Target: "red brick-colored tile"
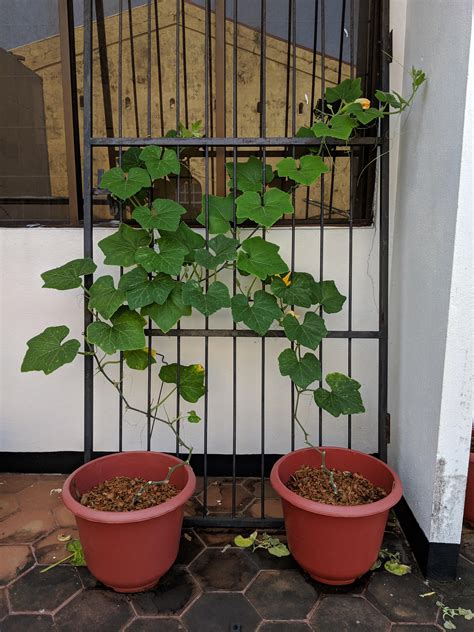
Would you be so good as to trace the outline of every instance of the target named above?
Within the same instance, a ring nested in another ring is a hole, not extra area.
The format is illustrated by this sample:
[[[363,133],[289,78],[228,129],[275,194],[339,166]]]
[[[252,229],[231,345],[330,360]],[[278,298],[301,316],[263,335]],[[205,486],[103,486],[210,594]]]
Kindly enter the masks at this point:
[[[265,499],[264,504],[265,516],[269,518],[283,518],[283,512],[281,503],[280,499]],[[245,514],[255,518],[261,518],[261,502],[258,498],[252,504],[245,512]]]
[[[29,547],[20,545],[13,545],[9,546],[0,546],[0,584],[4,585],[8,583],[28,568],[34,564],[34,560]]]
[[[229,513],[232,509],[232,498],[233,494],[232,487],[232,483],[221,483],[217,481],[208,484],[207,495],[207,505],[208,509],[212,514]],[[237,483],[235,490],[235,495],[236,511],[240,512],[251,503],[253,496],[243,487]],[[199,499],[204,503],[204,493],[200,493]]]
[[[0,522],[0,543],[31,543],[54,528],[54,523],[52,514],[48,511],[35,509],[30,510],[26,510],[19,511]]]
[[[20,491],[39,479],[38,475],[22,474],[0,474],[0,493],[15,493]]]
[[[65,528],[60,528],[35,543],[34,548],[36,558],[39,564],[51,564],[69,555],[69,553],[66,548],[67,542],[58,540],[58,536],[71,536],[71,539],[78,539],[78,533],[77,529]]]
[[[257,498],[261,498],[261,478],[249,478],[244,481],[243,485],[251,494]],[[271,499],[275,499],[279,498],[278,494],[274,490],[269,480],[265,478],[264,485],[264,492],[265,498]]]
[[[0,520],[15,512],[19,506],[15,494],[11,493],[7,494],[0,493]]]
[[[53,509],[52,512],[54,519],[57,525],[61,527],[75,527],[76,525],[75,517],[62,503]]]
[[[202,515],[203,508],[201,504],[197,498],[192,498],[185,504],[184,515],[187,516],[197,516]]]
[[[52,478],[35,482],[19,492],[18,491],[17,497],[20,507],[27,509],[52,509],[59,506],[62,502],[58,491],[62,486],[64,479],[63,475],[56,478]]]

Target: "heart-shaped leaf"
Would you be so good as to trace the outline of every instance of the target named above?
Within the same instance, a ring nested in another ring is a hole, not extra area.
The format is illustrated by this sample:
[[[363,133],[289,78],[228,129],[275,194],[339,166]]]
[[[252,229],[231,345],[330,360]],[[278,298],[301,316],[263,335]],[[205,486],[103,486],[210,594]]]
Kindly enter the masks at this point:
[[[141,152],[139,157],[144,162],[152,180],[163,178],[171,174],[180,175],[180,164],[176,152],[172,149],[163,149],[158,146],[146,146]]]
[[[124,172],[128,172],[131,168],[136,167],[143,167],[144,165],[143,161],[140,160],[140,155],[142,148],[133,146],[127,150],[122,153],[121,165],[120,165]]]
[[[327,88],[325,95],[326,102],[331,104],[340,100],[349,103],[362,96],[361,80],[359,77],[355,79],[347,79],[343,81],[336,86]]]
[[[237,248],[239,244],[238,240],[222,235],[218,235],[208,241],[209,250],[204,249],[196,250],[195,253],[195,259],[198,264],[208,269],[215,269],[225,262],[235,261],[237,254]]]
[[[181,247],[185,249],[186,253],[184,263],[192,263],[195,259],[195,251],[204,247],[205,245],[205,239],[198,233],[188,227],[186,223],[181,222],[177,231],[173,233],[162,230],[160,233],[163,237],[168,237]]]
[[[179,365],[179,374],[178,371],[178,365],[176,363],[162,366],[159,374],[160,378],[163,382],[177,384],[179,380],[178,392],[181,397],[187,401],[192,403],[197,402],[200,397],[204,395],[205,391],[205,383],[204,385],[205,375],[204,369],[201,364],[185,365]]]
[[[359,382],[340,373],[331,373],[326,376],[326,381],[332,391],[321,388],[314,391],[314,399],[317,405],[336,417],[342,414],[355,414],[365,412],[365,410],[359,390],[361,386]]]
[[[80,347],[80,341],[73,339],[61,344],[64,339],[70,332],[69,328],[65,326],[47,327],[41,334],[30,339],[27,343],[28,349],[23,360],[21,367],[21,372],[36,371],[42,371],[47,375],[51,373],[63,365],[71,362],[75,359]]]
[[[319,359],[312,353],[306,353],[300,360],[297,356],[296,352],[292,349],[286,349],[279,355],[278,359],[280,372],[282,376],[289,376],[297,387],[305,389],[315,381],[321,379],[321,365]]]
[[[290,555],[290,552],[287,546],[283,543],[279,542],[279,543],[273,546],[272,546],[268,549],[268,553],[276,557],[285,557]]]
[[[237,547],[242,548],[247,548],[251,547],[254,543],[257,537],[258,533],[257,531],[254,531],[250,536],[246,538],[241,535],[237,535],[234,539],[234,543]]]
[[[125,200],[136,194],[143,188],[151,185],[150,178],[146,170],[138,167],[133,167],[126,173],[119,167],[114,167],[103,174],[100,184],[100,189],[107,189],[113,195],[121,200]]]
[[[333,117],[328,124],[321,121],[314,123],[311,129],[316,137],[321,138],[331,137],[332,138],[344,140],[348,140],[353,130],[359,123],[348,114],[340,114]]]
[[[108,319],[114,314],[123,303],[126,297],[125,292],[115,288],[112,276],[108,276],[99,277],[89,289],[89,300],[88,304],[90,309],[96,310],[103,318]]]
[[[142,206],[135,209],[132,215],[135,220],[139,223],[141,227],[148,230],[153,229],[164,230],[173,232],[177,230],[180,222],[181,216],[186,213],[186,209],[175,201],[167,199],[155,199],[152,204],[152,209]]]
[[[411,566],[403,564],[396,560],[388,560],[384,563],[384,567],[388,572],[397,576],[402,576],[407,574],[411,572]]]
[[[321,341],[327,334],[327,330],[323,319],[318,315],[312,312],[307,312],[301,325],[296,317],[290,314],[286,315],[283,320],[283,325],[286,336],[290,341],[295,341],[300,344],[313,350],[317,348]]]
[[[211,284],[206,293],[197,281],[191,280],[184,284],[183,289],[183,301],[185,305],[190,305],[206,316],[210,316],[217,311],[222,308],[230,306],[230,298],[229,291],[226,285],[218,281]]]
[[[193,310],[190,306],[184,305],[182,295],[183,283],[177,282],[173,290],[163,304],[158,304],[154,303],[145,307],[141,311],[142,315],[149,315],[158,327],[166,334],[183,316],[189,316]]]
[[[259,289],[253,296],[253,303],[249,303],[248,298],[242,293],[231,298],[232,315],[235,322],[243,322],[246,326],[262,336],[266,334],[273,322],[281,317],[282,313],[278,306],[274,296]]]
[[[351,114],[361,123],[365,125],[369,123],[378,118],[383,118],[384,114],[382,110],[374,108],[363,109],[361,103],[353,103],[345,108],[345,112]]]
[[[311,306],[311,279],[304,273],[295,273],[277,276],[272,280],[271,287],[273,294],[284,301],[288,305],[294,305],[307,308]]]
[[[104,322],[100,321],[95,321],[88,326],[87,331],[87,338],[90,343],[99,346],[106,354],[112,354],[117,351],[121,351],[143,349],[145,345],[144,327],[146,320],[136,312],[131,310],[127,306],[122,306],[111,318],[111,326]]]
[[[264,187],[262,186],[263,164],[261,160],[252,156],[245,162],[236,162],[236,188],[241,192],[250,191],[260,192]],[[229,187],[231,191],[234,187],[233,179],[234,169],[234,164],[231,162],[225,164],[227,172],[230,178]],[[273,179],[273,174],[271,166],[267,164],[265,167],[265,176],[266,184],[270,183]]]
[[[123,354],[126,363],[129,368],[136,370],[145,370],[149,366],[156,363],[153,353],[149,354],[147,349],[139,349],[137,350],[132,350],[124,351]]]
[[[288,177],[300,184],[308,186],[312,185],[322,174],[329,171],[329,167],[325,164],[323,159],[319,156],[309,155],[301,156],[299,163],[294,159],[290,157],[285,158],[276,164],[278,175],[281,177]]]
[[[269,228],[285,214],[294,212],[290,194],[284,192],[277,188],[272,188],[265,192],[262,202],[262,197],[259,193],[251,191],[246,191],[236,199],[237,209],[237,216],[239,220],[249,219],[257,223],[262,226]]]
[[[233,219],[233,200],[232,196],[224,197],[220,196],[208,195],[208,214],[209,234],[222,234],[227,233],[230,229],[231,223]],[[202,226],[206,226],[206,220],[205,203],[206,196],[202,195],[202,210],[196,219]]]
[[[197,415],[196,411],[192,410],[187,414],[187,419],[189,423],[194,423],[192,424],[198,423],[201,421],[201,417],[198,415]]]
[[[182,246],[179,242],[171,237],[166,236],[158,239],[157,242],[159,249],[158,254],[153,248],[142,247],[137,250],[135,254],[135,262],[141,265],[148,272],[162,272],[171,275],[176,275],[180,274],[186,253],[186,248]]]
[[[237,264],[238,269],[256,276],[263,280],[270,276],[286,272],[288,271],[288,266],[282,259],[278,253],[280,247],[265,240],[258,236],[246,239],[243,243],[238,255]]]
[[[72,289],[82,286],[82,276],[94,273],[97,267],[91,258],[82,258],[73,260],[57,268],[44,272],[41,276],[44,282],[43,287],[61,290]]]
[[[327,280],[329,281],[315,282],[311,284],[312,300],[313,304],[318,304],[322,305],[323,309],[326,313],[336,313],[342,310],[346,297],[339,292],[333,280]]]
[[[125,291],[128,304],[131,310],[154,303],[163,304],[166,300],[176,284],[176,282],[170,276],[163,274],[159,274],[152,279],[149,279],[148,275],[142,267],[139,266],[134,268],[122,276],[119,282],[119,289]]]
[[[128,267],[135,263],[135,253],[139,247],[147,246],[150,242],[150,237],[147,231],[140,229],[134,229],[126,224],[122,223],[117,231],[111,235],[99,241],[98,245],[104,254],[105,258],[104,263],[108,265],[114,265]]]

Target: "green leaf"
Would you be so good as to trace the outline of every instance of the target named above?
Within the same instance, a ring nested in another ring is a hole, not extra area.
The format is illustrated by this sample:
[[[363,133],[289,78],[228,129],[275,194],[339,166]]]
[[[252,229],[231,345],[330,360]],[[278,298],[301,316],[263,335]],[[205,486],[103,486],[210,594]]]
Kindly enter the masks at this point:
[[[250,304],[248,298],[242,293],[231,298],[232,315],[235,322],[243,322],[246,326],[262,336],[266,334],[273,322],[281,317],[282,313],[277,304],[275,297],[270,294],[260,290],[254,293],[253,304]]]
[[[326,102],[331,104],[339,100],[349,103],[362,96],[361,79],[357,78],[355,79],[347,79],[343,81],[335,87],[327,88],[325,96]]]
[[[181,222],[177,231],[173,233],[161,230],[162,237],[168,237],[170,238],[181,247],[186,250],[185,263],[190,263],[194,262],[195,250],[203,248],[205,244],[205,239],[198,233],[188,227],[186,223]]]
[[[230,300],[229,291],[226,285],[218,281],[211,284],[205,294],[203,289],[197,281],[191,280],[184,284],[182,297],[184,305],[190,305],[195,308],[201,313],[206,316],[210,316],[221,308],[230,307]]]
[[[236,198],[237,212],[237,216],[239,220],[249,219],[267,228],[269,228],[285,214],[294,212],[290,194],[283,191],[277,188],[271,188],[263,195],[263,205],[260,193],[248,191]]]
[[[375,96],[381,103],[386,104],[396,109],[400,109],[402,106],[402,104],[398,98],[393,94],[389,92],[385,92],[380,90],[375,91]]]
[[[237,248],[239,244],[238,240],[221,235],[218,235],[208,241],[209,251],[205,249],[195,250],[195,259],[198,264],[208,269],[215,269],[220,265],[226,262],[234,261],[237,257]],[[215,252],[213,255],[210,251]]]
[[[342,308],[346,299],[337,289],[334,281],[330,280],[329,281],[315,282],[312,285],[312,299],[314,304],[320,304],[326,313],[338,313]]]
[[[210,195],[208,197],[208,213],[209,233],[214,234],[222,234],[227,233],[230,229],[230,224],[233,219],[233,199],[231,195],[226,197]],[[205,202],[206,196],[202,195],[202,210],[196,219],[204,227],[206,223]]]
[[[100,189],[107,189],[113,195],[121,200],[125,200],[136,194],[143,188],[151,185],[150,177],[145,169],[133,167],[126,174],[120,167],[115,167],[104,173],[100,183]]]
[[[154,180],[165,177],[172,173],[176,175],[180,175],[180,164],[176,152],[172,149],[163,149],[158,146],[147,146],[140,152],[140,159],[144,162],[152,180]]]
[[[312,127],[313,132],[316,137],[321,138],[329,137],[337,139],[348,140],[353,130],[359,124],[348,114],[340,114],[332,117],[328,125],[321,121],[316,122]]]
[[[237,162],[236,167],[236,188],[242,192],[249,191],[260,192],[263,188],[262,184],[263,164],[261,160],[252,156],[245,162]],[[234,168],[233,163],[230,162],[226,164],[226,169],[230,179],[229,186],[230,191],[234,188],[233,178]],[[270,183],[273,179],[273,174],[271,166],[267,164],[265,167],[265,176],[266,184]]]
[[[323,159],[320,156],[306,155],[301,157],[299,163],[294,159],[290,157],[285,158],[276,164],[278,175],[281,177],[288,177],[300,184],[308,186],[312,185],[322,174],[329,171],[329,167],[325,164]]]
[[[133,265],[135,262],[135,253],[139,247],[147,246],[150,242],[150,237],[147,231],[130,227],[126,224],[122,223],[117,231],[111,235],[99,241],[98,245],[104,254],[105,258],[104,263],[108,265],[114,265],[126,267]]]
[[[125,292],[115,288],[112,276],[108,276],[99,277],[89,289],[89,308],[96,310],[103,318],[108,319],[114,314],[123,303],[126,297]]]
[[[128,304],[131,310],[154,303],[163,304],[177,283],[170,276],[163,274],[159,274],[152,279],[149,279],[148,275],[142,267],[139,266],[134,268],[122,276],[118,284],[119,289],[125,291]]]
[[[41,276],[44,282],[43,287],[61,290],[71,289],[80,287],[82,283],[82,276],[94,273],[97,267],[91,258],[82,258],[73,260],[57,268],[44,272]]]
[[[321,379],[321,365],[319,359],[312,353],[307,353],[299,360],[296,353],[293,349],[286,349],[279,355],[278,359],[280,372],[282,376],[289,376],[297,387],[305,389],[315,381]]]
[[[140,159],[140,154],[143,148],[137,147],[130,147],[129,149],[122,153],[122,162],[121,167],[124,172],[129,172],[131,168],[136,167],[143,167],[144,163]]]
[[[193,403],[198,401],[200,397],[204,395],[205,391],[205,375],[204,368],[199,364],[187,365],[179,365],[179,381],[178,392],[181,397],[187,401]],[[168,383],[178,384],[178,365],[176,363],[162,366],[159,376],[162,381]]]
[[[137,350],[128,350],[123,353],[125,361],[128,367],[135,370],[144,370],[149,366],[156,363],[156,361],[153,355],[153,349],[151,355],[148,351],[148,349],[139,349]]]
[[[175,201],[167,199],[155,199],[152,204],[152,209],[142,206],[136,208],[133,212],[132,217],[139,223],[141,227],[148,230],[153,229],[164,230],[173,232],[177,230],[180,222],[181,216],[186,213],[186,209]]]
[[[326,381],[332,391],[321,388],[314,391],[314,399],[317,405],[328,412],[333,416],[337,417],[341,414],[347,415],[361,413],[365,411],[359,391],[361,386],[359,382],[340,373],[331,373],[326,376]]]
[[[51,373],[63,365],[71,362],[75,359],[80,347],[80,341],[73,339],[61,344],[64,339],[70,332],[69,328],[65,326],[47,327],[41,334],[30,339],[27,343],[28,349],[23,360],[21,367],[21,372],[36,371],[42,371],[47,375]]]
[[[188,412],[187,418],[188,422],[193,423],[198,423],[201,421],[201,417],[198,415],[197,415],[196,411],[193,410]]]
[[[144,318],[139,314],[126,306],[122,306],[111,318],[111,326],[101,321],[95,321],[88,326],[87,331],[87,338],[89,342],[98,346],[107,354],[112,354],[117,351],[121,351],[143,349],[145,346],[144,326],[146,322]]]
[[[453,630],[457,629],[455,624],[452,621],[448,620],[444,620],[443,623],[443,627],[448,630]]]
[[[248,538],[246,538],[241,535],[237,535],[234,539],[234,544],[238,547],[243,548],[247,548],[251,547],[254,543],[256,539],[258,534],[255,530]]]
[[[407,565],[401,563],[395,560],[388,560],[384,563],[384,567],[388,572],[397,576],[402,576],[407,574],[411,572],[411,567]]]
[[[135,262],[141,265],[148,272],[162,272],[171,275],[176,275],[180,274],[186,253],[186,248],[180,244],[177,240],[170,237],[166,236],[158,239],[157,242],[159,249],[158,254],[153,248],[143,247],[139,248],[135,254]]]
[[[384,114],[382,110],[374,108],[363,109],[361,103],[353,103],[345,108],[345,112],[353,115],[359,122],[363,124],[367,124],[378,118],[383,118]]]
[[[295,305],[306,308],[311,306],[311,276],[304,273],[295,272],[289,276],[285,274],[284,278],[278,277],[274,277],[271,284],[271,289],[274,295],[281,299],[288,305]]]
[[[189,316],[192,311],[190,306],[184,305],[182,295],[183,283],[176,283],[175,287],[163,304],[158,304],[154,303],[145,307],[141,311],[142,315],[149,315],[158,327],[165,333],[172,329],[175,324],[184,316]]]
[[[276,545],[273,546],[268,549],[268,553],[276,557],[282,557],[289,556],[290,552],[288,548],[285,544],[280,542]]]
[[[74,539],[66,544],[66,548],[69,552],[73,554],[71,560],[70,558],[70,563],[75,566],[86,566],[86,562],[83,549],[81,543],[78,539]]]
[[[283,273],[288,271],[288,267],[278,253],[280,247],[265,240],[258,236],[246,239],[243,243],[238,255],[237,266],[239,270],[252,274],[263,280],[269,276]]]
[[[283,327],[287,338],[313,350],[317,348],[322,340],[327,334],[327,330],[323,319],[318,315],[312,312],[307,312],[301,325],[295,316],[289,314],[284,317],[283,322]]]

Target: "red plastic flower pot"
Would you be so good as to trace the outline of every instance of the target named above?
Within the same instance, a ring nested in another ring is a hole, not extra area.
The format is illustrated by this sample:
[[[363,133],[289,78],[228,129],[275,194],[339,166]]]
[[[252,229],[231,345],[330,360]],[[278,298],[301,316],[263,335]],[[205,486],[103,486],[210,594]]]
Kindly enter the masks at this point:
[[[464,514],[464,520],[474,529],[474,452],[471,452],[470,455],[468,471],[467,478],[467,482],[465,499]]]
[[[402,497],[402,486],[398,475],[382,461],[360,452],[343,448],[325,447],[327,467],[345,471],[357,472],[388,492],[386,497],[373,503],[354,506],[342,506],[330,505],[308,500],[289,490],[285,485],[292,474],[304,465],[319,467],[321,463],[321,455],[311,447],[289,453],[278,460],[271,471],[271,484],[282,500],[289,549],[298,563],[313,578],[326,584],[337,585],[349,584],[368,571],[376,560],[381,546],[389,511]]]
[[[153,587],[173,564],[178,553],[185,504],[192,495],[196,486],[195,474],[188,465],[176,469],[171,476],[171,482],[181,490],[175,497],[155,507],[129,512],[109,512],[95,510],[82,505],[77,500],[77,491],[82,494],[102,482],[117,476],[140,477],[149,480],[164,480],[169,467],[183,462],[176,457],[160,453],[136,451],[119,453],[96,459],[82,466],[70,475],[63,486],[62,497],[64,504],[75,516],[88,568],[93,575],[104,584],[119,592],[139,592]]]

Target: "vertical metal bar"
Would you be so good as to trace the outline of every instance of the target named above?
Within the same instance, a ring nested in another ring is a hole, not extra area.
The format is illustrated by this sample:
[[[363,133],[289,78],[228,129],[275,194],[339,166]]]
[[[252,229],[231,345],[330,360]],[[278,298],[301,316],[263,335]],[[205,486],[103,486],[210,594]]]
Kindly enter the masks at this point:
[[[381,121],[380,127],[382,142],[380,149],[380,208],[379,245],[379,329],[380,333],[379,344],[379,367],[378,428],[378,447],[379,459],[387,460],[386,420],[387,414],[388,355],[388,292],[389,270],[389,136],[389,117],[384,117]],[[380,75],[381,89],[385,91],[389,91],[389,60],[383,52],[389,50],[389,0],[382,0],[380,61],[381,69]]]
[[[91,139],[93,131],[92,124],[92,0],[84,0],[84,50],[83,54],[84,74],[84,202],[84,257],[93,257],[92,224],[92,154]],[[93,374],[93,357],[85,354],[84,359],[84,458],[86,462],[92,460],[93,448],[93,414],[94,410],[93,389],[94,385]],[[92,321],[92,314],[88,309],[87,293],[84,293],[84,331]],[[84,279],[85,288],[89,288],[93,281],[92,275],[86,275]],[[92,347],[86,343],[85,351],[91,351]]]
[[[163,98],[162,75],[161,58],[160,35],[159,17],[158,4],[158,0],[154,0],[155,29],[156,37],[157,70],[158,78],[159,103],[160,119],[160,126],[161,136],[164,136],[164,117]]]
[[[261,462],[260,466],[261,492],[261,518],[264,519],[265,515],[265,404],[266,354],[266,339],[262,336],[261,345]],[[260,102],[261,106],[260,125],[260,137],[266,138],[266,0],[261,0],[261,22],[260,35],[261,39],[260,54]],[[264,192],[266,187],[266,148],[262,147],[262,192]],[[263,228],[262,235],[265,240],[265,230]]]
[[[225,137],[226,133],[226,11],[225,0],[216,0],[215,17],[215,82],[216,104],[216,137]],[[225,148],[216,148],[216,195],[225,196],[226,188],[225,155]]]
[[[286,68],[286,86],[285,109],[285,121],[284,136],[287,137],[289,132],[289,110],[290,88],[290,67],[291,49],[292,27],[292,0],[288,0],[288,20],[287,43]]]
[[[289,21],[292,25],[291,34],[291,39],[293,47],[292,62],[292,124],[291,133],[294,138],[296,131],[296,72],[297,74],[296,61],[296,0],[290,0],[290,16]],[[291,233],[291,273],[293,274],[295,267],[295,253],[296,221],[296,198],[295,191],[293,188],[292,195],[292,200],[294,212],[292,216]],[[290,394],[291,406],[291,450],[295,450],[295,420],[294,416],[295,410],[295,385],[291,381],[291,390]],[[292,157],[295,158],[295,146],[292,149]],[[291,347],[293,350],[295,346],[292,341]],[[291,310],[295,307],[291,305]]]
[[[77,96],[74,24],[73,4],[71,0],[60,0],[58,5],[59,13],[59,24],[63,102],[65,137],[69,208],[70,225],[77,226],[79,222],[79,208],[82,204],[82,185]]]
[[[315,97],[316,74],[317,70],[317,66],[316,62],[317,56],[317,47],[318,25],[319,0],[316,0],[315,5],[314,23],[313,40],[312,63],[312,75],[310,111],[310,126],[312,126],[314,121]],[[308,219],[309,213],[309,205],[310,187],[307,187],[306,196],[305,218]]]
[[[321,108],[324,113],[325,108],[324,99],[326,86],[325,85],[325,39],[326,35],[325,22],[325,0],[321,0],[321,88]],[[320,219],[320,272],[319,279],[321,284],[324,278],[324,207],[324,173],[321,176],[321,196]],[[321,407],[319,410],[319,445],[323,444],[323,418]],[[321,341],[319,348],[319,357],[322,368],[323,365],[323,342]],[[322,305],[320,308],[320,315],[323,315]],[[320,384],[322,385],[322,379]]]
[[[236,463],[237,441],[237,338],[233,336],[232,346],[232,438],[232,518],[236,516]],[[237,89],[238,35],[238,0],[234,0],[233,11],[233,49],[232,82],[233,117],[232,136],[238,137],[238,110]],[[235,239],[237,236],[237,228],[236,205],[237,190],[236,186],[237,176],[237,149],[234,145],[232,152],[233,152],[233,185],[232,189],[233,203],[232,233]],[[234,261],[233,268],[233,297],[237,292],[237,277],[236,264]],[[233,329],[236,330],[236,324],[233,320]]]
[[[175,67],[176,71],[175,78],[175,121],[176,133],[179,129],[180,117],[180,57],[181,53],[180,30],[180,12],[181,7],[180,0],[176,0],[176,29],[175,33],[176,43],[176,58]],[[181,339],[179,335],[176,342],[177,364],[177,385],[176,408],[176,416],[178,419],[176,426],[177,433],[175,450],[178,457],[180,453],[180,446],[179,441],[181,426],[179,419],[181,408],[180,385],[181,348]],[[176,180],[176,202],[180,203],[180,174],[178,174]],[[179,160],[180,158],[180,147],[177,147],[177,154]],[[182,327],[179,321],[176,328],[180,329]]]
[[[132,72],[132,84],[134,104],[135,122],[136,130],[136,134],[137,138],[140,137],[138,101],[137,90],[136,75],[135,56],[134,41],[133,24],[132,9],[131,0],[128,0],[129,33],[130,43],[131,68]]]
[[[185,5],[184,0],[181,0],[181,9],[182,31],[182,38],[183,60],[183,80],[184,102],[185,122],[185,126],[188,127],[189,125],[189,118],[188,95],[187,72],[187,64],[186,41],[186,35],[185,12]]]
[[[352,304],[353,300],[352,296],[353,266],[353,223],[355,196],[353,165],[354,149],[350,152],[349,163],[349,241],[348,300],[348,329],[349,333],[348,342],[348,376],[351,377],[352,373],[352,339],[350,335],[352,328]],[[349,32],[350,58],[350,77],[354,80],[354,0],[350,0],[350,28]],[[348,414],[347,427],[347,447],[352,448],[352,416]]]
[[[151,59],[152,40],[151,33],[151,0],[148,0],[147,9],[147,135],[152,136],[151,113],[151,70],[152,66]],[[152,354],[152,337],[148,335],[147,347],[149,359],[147,369],[147,450],[151,451],[152,427],[151,417],[152,397],[152,366],[151,362]],[[148,318],[148,329],[152,329],[152,323],[151,318]],[[153,186],[150,189],[150,204],[151,204],[153,192]],[[153,242],[151,247],[154,247]]]
[[[103,0],[95,0],[96,22],[98,41],[98,46],[101,80],[101,86],[103,98],[104,116],[106,132],[106,137],[114,138],[114,131],[109,71],[105,22]],[[109,164],[110,168],[115,167],[115,150],[111,145],[108,149]]]
[[[118,99],[117,105],[118,119],[118,132],[120,138],[123,134],[123,112],[122,108],[123,90],[123,0],[119,0],[118,46],[118,91],[117,95]],[[122,398],[123,392],[124,368],[124,361],[123,352],[120,352],[119,375],[119,452],[123,451],[123,402]],[[119,221],[123,222],[123,202],[119,201]],[[120,145],[119,150],[119,166],[122,167],[122,159],[123,149]],[[120,277],[123,273],[123,267],[120,267]]]

